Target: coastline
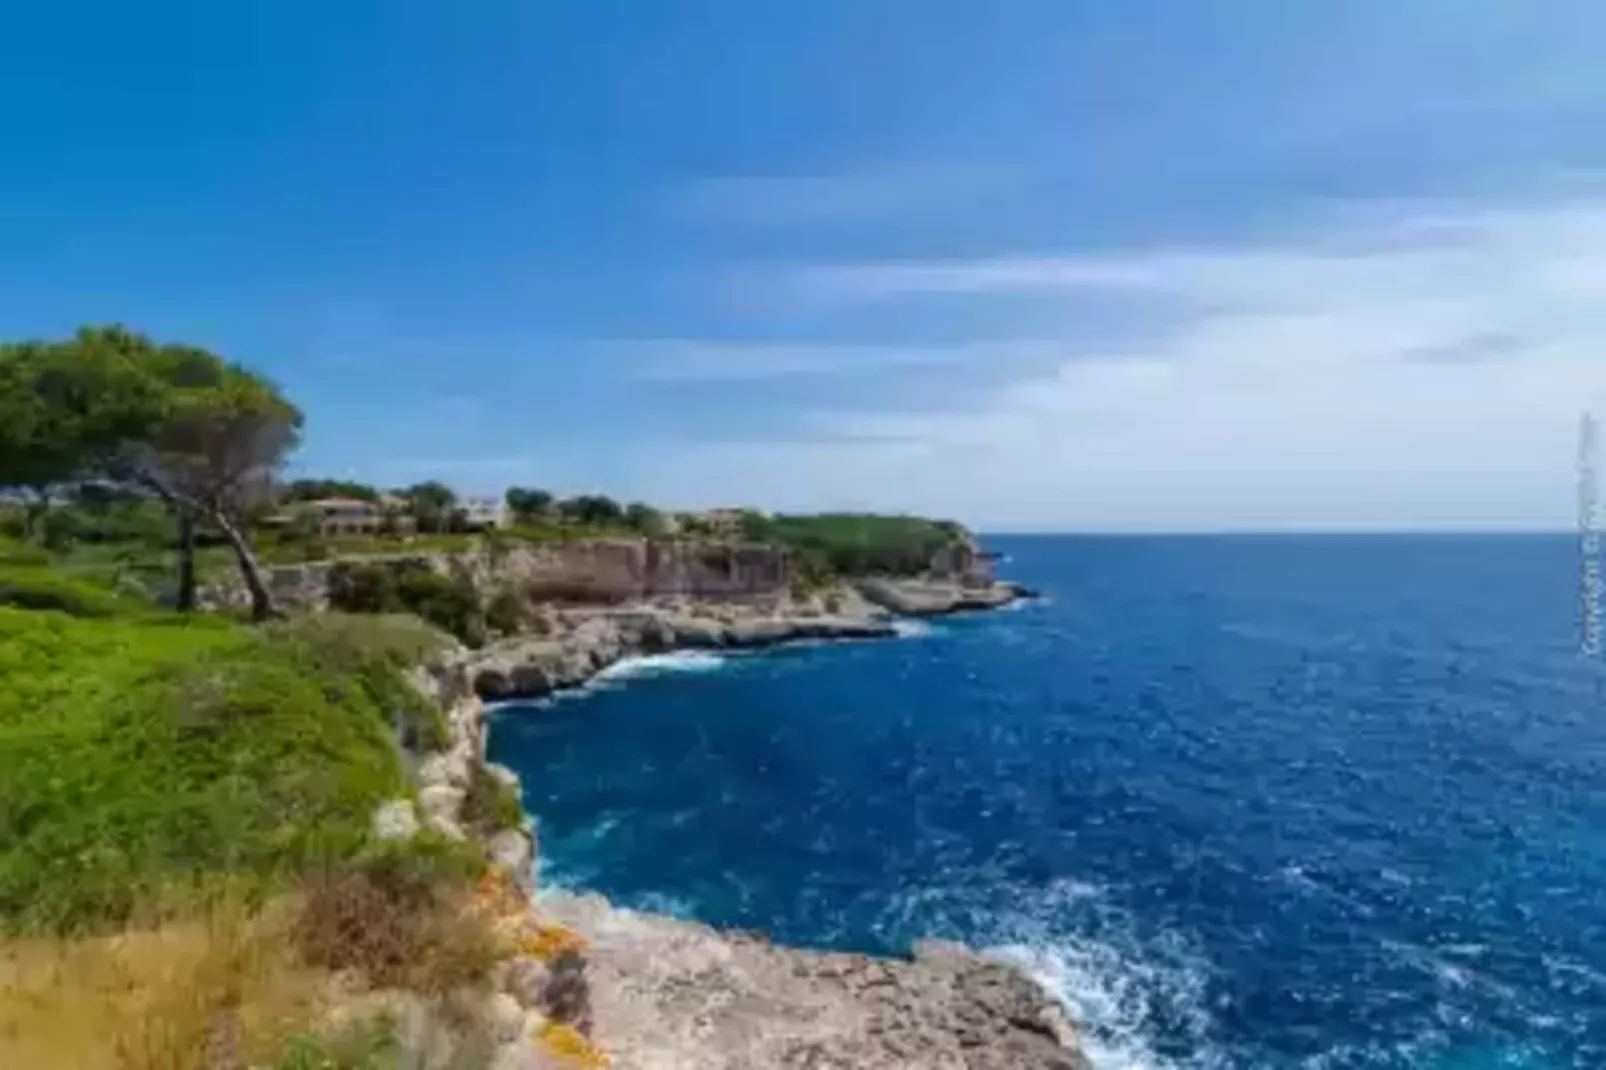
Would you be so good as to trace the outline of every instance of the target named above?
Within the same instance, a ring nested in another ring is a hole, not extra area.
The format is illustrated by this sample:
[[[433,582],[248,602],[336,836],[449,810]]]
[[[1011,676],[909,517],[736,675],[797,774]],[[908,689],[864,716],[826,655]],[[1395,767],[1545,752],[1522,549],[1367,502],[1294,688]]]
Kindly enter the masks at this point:
[[[487,852],[515,889],[522,909],[540,924],[571,933],[580,951],[549,962],[518,959],[509,970],[510,991],[527,1013],[574,1026],[617,1066],[656,1070],[731,1070],[770,1066],[849,1070],[1006,1070],[1091,1070],[1066,1011],[1050,991],[1022,970],[960,945],[922,941],[905,957],[879,957],[774,944],[764,935],[727,931],[661,914],[623,909],[592,893],[536,889],[537,817],[526,811],[524,828],[499,832],[486,843]],[[447,710],[453,743],[445,752],[425,759],[417,771],[423,823],[448,835],[463,836],[460,814],[466,786],[481,768],[516,792],[518,775],[486,761],[490,700],[526,701],[581,687],[626,659],[690,651],[752,650],[801,641],[898,637],[907,618],[1006,606],[1032,594],[1013,584],[965,587],[940,583],[904,586],[898,591],[922,609],[899,615],[855,589],[830,591],[837,612],[821,614],[814,605],[701,607],[695,616],[682,607],[618,607],[565,611],[561,635],[505,642],[478,653],[460,649],[418,676],[419,683]],[[547,1065],[527,1046],[512,1045],[500,1052],[494,1070],[528,1070]]]
[[[465,659],[474,692],[483,700],[495,702],[531,701],[582,688],[612,667],[633,658],[697,651],[751,651],[802,642],[899,638],[907,633],[910,619],[998,609],[1038,596],[1027,588],[1012,583],[962,584],[954,581],[873,579],[835,587],[804,601],[696,603],[678,602],[575,607],[558,610],[545,620],[543,634],[502,639]]]

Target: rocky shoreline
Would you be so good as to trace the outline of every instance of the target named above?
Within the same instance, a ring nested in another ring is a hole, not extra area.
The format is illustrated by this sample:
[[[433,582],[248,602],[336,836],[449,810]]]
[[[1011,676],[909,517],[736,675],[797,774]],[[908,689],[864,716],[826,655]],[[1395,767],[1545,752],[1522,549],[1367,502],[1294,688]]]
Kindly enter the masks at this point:
[[[1012,583],[964,584],[949,580],[869,579],[823,591],[804,601],[785,599],[720,603],[665,602],[558,609],[544,618],[541,635],[513,637],[493,644],[470,659],[469,670],[475,692],[485,700],[537,699],[561,690],[582,686],[603,670],[625,658],[681,650],[756,649],[805,640],[855,640],[898,636],[898,618],[942,615],[973,610],[996,609],[1034,594]]]
[[[580,1065],[652,1070],[1091,1070],[1065,1013],[1048,993],[1018,970],[953,944],[921,943],[909,958],[885,958],[778,946],[761,937],[615,907],[600,896],[537,892],[535,822],[489,837],[486,852],[507,881],[519,922],[574,945],[551,958],[522,955],[509,962],[486,1014],[500,1026],[491,1070],[545,1070]],[[446,711],[451,743],[415,763],[418,805],[400,799],[375,814],[376,833],[389,838],[409,836],[424,825],[451,838],[466,838],[463,804],[476,777],[489,775],[516,792],[517,775],[486,761],[487,698],[534,697],[584,682],[622,657],[680,649],[751,648],[804,639],[878,638],[897,634],[896,613],[934,614],[1004,605],[1030,593],[1010,584],[962,585],[942,581],[880,581],[822,593],[807,603],[588,607],[554,611],[546,637],[513,639],[476,653],[458,648],[416,673],[417,686]],[[556,1029],[584,1038],[580,1061],[529,1041]]]
[[[538,909],[589,939],[586,963],[593,1031],[614,1058],[614,1066],[642,1070],[1026,1070],[1090,1070],[1067,1015],[1045,991],[1013,968],[985,959],[959,945],[931,942],[918,945],[908,960],[783,947],[748,934],[725,932],[695,923],[616,908],[599,896],[542,895]]]

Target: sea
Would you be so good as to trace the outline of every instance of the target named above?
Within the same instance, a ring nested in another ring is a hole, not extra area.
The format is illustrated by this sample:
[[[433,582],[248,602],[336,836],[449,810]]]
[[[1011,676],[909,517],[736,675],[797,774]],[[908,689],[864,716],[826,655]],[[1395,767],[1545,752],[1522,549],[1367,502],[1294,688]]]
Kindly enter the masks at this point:
[[[518,771],[539,826],[542,885],[602,892],[619,904],[754,931],[797,945],[902,955],[923,937],[955,938],[1022,965],[1066,1003],[1099,1070],[1371,1070],[1606,1070],[1606,665],[1579,653],[1580,549],[1566,536],[995,537],[1002,573],[1044,593],[1009,610],[910,623],[899,640],[796,646],[757,654],[691,653],[622,663],[584,691],[494,714],[491,754]]]

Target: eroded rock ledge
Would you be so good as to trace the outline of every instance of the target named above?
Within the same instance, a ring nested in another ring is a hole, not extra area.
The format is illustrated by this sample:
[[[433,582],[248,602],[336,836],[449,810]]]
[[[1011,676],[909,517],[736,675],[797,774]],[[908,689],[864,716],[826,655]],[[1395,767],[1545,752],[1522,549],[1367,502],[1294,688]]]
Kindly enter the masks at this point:
[[[469,671],[475,691],[484,699],[538,698],[559,690],[580,686],[609,666],[627,657],[681,650],[761,648],[794,641],[886,638],[898,634],[897,617],[938,615],[973,609],[996,609],[1031,593],[1011,583],[966,584],[950,580],[876,580],[838,588],[800,603],[782,599],[721,603],[699,602],[643,603],[621,606],[572,607],[553,611],[545,620],[545,635],[514,637],[491,645],[470,659]]]
[[[975,610],[997,609],[1021,599],[1035,597],[1035,593],[1021,585],[1009,582],[974,583],[952,578],[894,579],[888,578],[865,578],[854,585],[862,597],[883,610],[905,616],[928,616]]]
[[[910,961],[795,949],[685,921],[613,908],[601,897],[552,894],[541,897],[539,910],[590,939],[586,960],[594,1035],[603,1040],[620,1070],[749,1070],[756,1067],[819,1070],[1090,1070],[1064,1012],[1041,988],[1010,967],[983,959],[962,946],[932,942],[917,946]]]

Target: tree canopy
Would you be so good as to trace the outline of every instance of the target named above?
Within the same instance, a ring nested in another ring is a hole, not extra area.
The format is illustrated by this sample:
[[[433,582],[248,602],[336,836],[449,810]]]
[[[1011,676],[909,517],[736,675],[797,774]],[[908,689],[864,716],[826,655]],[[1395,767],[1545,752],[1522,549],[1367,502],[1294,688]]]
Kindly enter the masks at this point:
[[[355,481],[320,478],[302,478],[286,483],[280,494],[280,500],[287,502],[297,502],[333,498],[345,498],[378,503],[382,495],[376,487]]]
[[[273,615],[274,607],[241,526],[245,515],[265,496],[285,458],[299,441],[302,413],[269,381],[206,350],[188,346],[159,345],[120,326],[85,328],[66,341],[29,344],[0,352],[0,414],[19,417],[0,445],[0,484],[34,489],[89,480],[119,485],[156,497],[172,511],[181,533],[180,604],[193,586],[193,527],[200,519],[219,529],[234,550],[258,617]]]
[[[601,495],[581,495],[558,502],[558,509],[561,516],[576,523],[596,525],[606,525],[622,523],[625,515],[623,507],[612,498]]]
[[[444,531],[449,527],[457,507],[457,496],[451,488],[438,481],[425,481],[400,490],[399,495],[408,501],[420,529]]]
[[[554,501],[554,495],[544,490],[534,488],[512,487],[506,491],[505,500],[508,507],[513,513],[521,517],[529,517],[543,513],[551,507]]]
[[[643,502],[633,502],[625,507],[623,517],[625,524],[634,530],[648,536],[662,535],[668,527],[665,518],[661,511]]]

